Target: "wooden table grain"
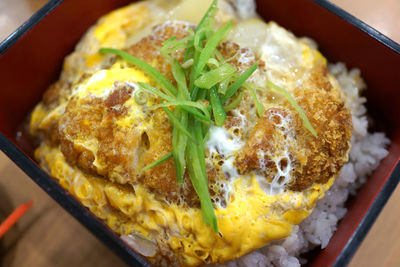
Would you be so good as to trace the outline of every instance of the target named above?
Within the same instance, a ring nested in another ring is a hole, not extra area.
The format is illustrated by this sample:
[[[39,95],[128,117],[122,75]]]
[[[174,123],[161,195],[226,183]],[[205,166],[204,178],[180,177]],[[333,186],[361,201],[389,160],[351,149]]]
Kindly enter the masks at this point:
[[[37,186],[13,163],[4,154],[0,153],[0,220],[21,203],[34,199],[34,206],[6,236],[0,240],[0,265],[7,266],[84,266],[88,267],[95,266],[125,266],[123,262],[65,211]],[[398,187],[392,196],[350,263],[350,267],[367,266],[400,266],[400,209],[398,203],[400,203],[400,187]],[[385,0],[381,1],[367,0],[333,0],[333,2],[374,27],[394,40],[400,43],[400,0]],[[0,0],[0,40],[4,39],[36,11],[48,1],[44,0]]]

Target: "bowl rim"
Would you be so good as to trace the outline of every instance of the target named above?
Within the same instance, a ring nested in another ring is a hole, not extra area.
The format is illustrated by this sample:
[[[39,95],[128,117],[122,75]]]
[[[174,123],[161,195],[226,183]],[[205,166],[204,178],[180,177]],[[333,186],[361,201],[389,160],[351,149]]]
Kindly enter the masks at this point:
[[[370,36],[397,53],[400,54],[400,44],[396,42],[366,23],[357,18],[353,15],[338,6],[327,0],[311,0],[313,1],[329,11],[333,13],[342,19],[346,21]]]
[[[30,17],[20,26],[0,43],[0,56],[2,55],[18,41],[22,36],[28,32],[52,11],[61,3],[65,0],[49,0],[46,4]]]
[[[45,172],[31,159],[4,135],[0,131],[0,149],[21,169],[37,184],[45,191],[69,213],[74,217],[92,233],[131,266],[150,266],[140,255],[136,253],[101,221],[96,217],[78,201],[74,198]],[[333,264],[334,267],[344,266],[348,264],[357,250],[393,192],[400,181],[400,160],[398,159],[388,179],[352,235],[343,248]],[[326,0],[311,0],[356,27],[388,48],[399,54],[400,54],[400,45],[394,41],[362,21],[336,5]],[[5,39],[0,44],[0,57],[20,39],[59,5],[65,0],[50,0],[40,9]]]
[[[370,36],[397,53],[400,54],[400,44],[388,37],[371,26],[365,23],[348,12],[339,7],[328,0],[311,0],[346,21],[358,28]],[[31,29],[45,17],[60,4],[65,0],[50,0],[19,27],[12,33],[1,42],[0,43],[0,56],[2,55],[13,45],[26,33]]]

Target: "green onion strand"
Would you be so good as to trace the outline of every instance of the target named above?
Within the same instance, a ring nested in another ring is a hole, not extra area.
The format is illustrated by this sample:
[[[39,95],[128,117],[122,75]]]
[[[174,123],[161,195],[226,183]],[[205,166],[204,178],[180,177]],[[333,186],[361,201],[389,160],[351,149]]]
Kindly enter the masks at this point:
[[[152,93],[167,101],[175,101],[175,98],[165,94],[159,90],[159,89],[145,83],[139,82],[138,81],[138,85],[144,89],[151,92]]]
[[[243,97],[244,92],[242,89],[237,96],[227,105],[224,106],[224,111],[227,112],[232,110],[237,107],[240,103]]]
[[[108,48],[102,48],[98,51],[103,54],[115,54],[120,56],[128,62],[136,66],[142,70],[144,71],[162,87],[167,91],[165,92],[172,95],[176,95],[177,91],[177,90],[168,79],[163,76],[160,72],[147,63],[132,55],[124,51],[116,49]]]
[[[192,66],[194,62],[193,58],[189,59],[182,64],[182,68],[186,69]]]
[[[177,119],[175,115],[167,108],[163,108],[163,109],[166,113],[168,117],[172,122],[172,124],[176,127],[183,133],[188,137],[194,142],[196,143],[197,142],[195,138],[193,137],[191,133],[189,133],[185,126],[181,124],[181,123],[178,118]]]
[[[146,104],[147,100],[146,92],[143,90],[139,88],[140,89],[135,90],[134,95],[135,102],[140,105],[142,105]]]
[[[237,53],[229,59],[224,59],[223,55],[217,48],[233,25],[232,19],[215,30],[215,15],[217,11],[217,0],[214,0],[195,30],[190,30],[187,36],[179,40],[174,36],[163,42],[159,52],[171,63],[171,72],[174,79],[173,83],[152,66],[136,57],[118,49],[102,48],[99,52],[103,54],[114,54],[119,56],[142,71],[152,79],[155,84],[137,83],[141,88],[135,92],[134,97],[137,104],[144,105],[147,101],[145,92],[153,94],[159,98],[159,103],[145,108],[151,110],[162,108],[166,114],[172,127],[172,151],[156,161],[146,166],[141,170],[146,171],[173,157],[177,183],[182,184],[187,173],[200,201],[202,215],[204,223],[218,233],[217,219],[211,199],[208,186],[208,178],[205,155],[205,144],[209,135],[209,129],[213,123],[219,127],[223,126],[227,117],[226,113],[239,105],[244,95],[244,87],[248,90],[256,106],[258,115],[262,116],[264,108],[253,88],[260,89],[245,81],[257,70],[258,63],[253,64],[239,76],[236,67],[227,62],[237,57]],[[268,81],[268,86],[284,94],[299,113],[305,122],[307,129],[313,129],[304,113],[287,92]],[[183,63],[178,62],[174,55],[178,50],[184,50]],[[228,101],[228,105],[223,105]]]
[[[139,82],[138,84],[143,88],[157,95],[165,100],[171,102],[169,103],[177,102],[176,98],[171,97],[163,93],[156,88],[147,84]],[[199,112],[198,112],[192,108],[182,104],[181,108],[202,120],[209,123],[213,122],[210,119],[209,113],[208,112],[205,116]],[[169,105],[168,102],[149,107],[155,109],[160,107],[164,107],[174,105],[176,104],[173,104]],[[195,106],[199,108],[202,108],[202,106],[197,106],[196,102],[190,102],[189,106],[190,105]],[[206,110],[203,111],[207,112]]]
[[[258,63],[256,62],[242,73],[235,81],[232,85],[230,85],[226,91],[225,95],[222,97],[221,102],[224,104],[230,97],[234,95],[248,78],[254,73],[258,66]]]
[[[210,97],[210,100],[212,107],[215,123],[216,125],[220,127],[224,125],[226,118],[226,114],[222,105],[216,89],[215,87],[212,87],[209,93]]]
[[[208,59],[207,64],[206,62],[206,66],[207,66],[211,69],[217,68],[221,66],[219,65],[221,65],[219,61],[212,57],[213,58]]]
[[[143,168],[142,167],[142,171],[145,171],[155,167],[160,164],[173,157],[173,156],[172,152],[170,152],[164,156],[156,161],[155,161],[148,165]]]
[[[174,59],[171,65],[171,70],[175,80],[176,80],[178,86],[178,90],[180,94],[178,94],[178,98],[181,95],[185,100],[189,100],[190,99],[190,95],[188,91],[186,78],[185,73],[182,67],[179,62],[175,59]]]
[[[222,81],[218,84],[218,93],[224,95],[226,92],[230,83],[232,80],[233,76],[232,76]]]
[[[206,107],[202,104],[197,102],[180,100],[173,100],[171,101],[154,105],[149,107],[150,110],[154,110],[160,108],[174,106],[178,106],[182,108],[182,109],[186,107],[193,107],[198,109],[202,111],[206,116],[206,118],[209,118],[210,116],[209,112]]]
[[[200,88],[209,89],[219,83],[227,79],[232,76],[236,72],[236,68],[233,66],[229,64],[224,64],[210,71],[209,71],[202,75],[195,81],[195,85]]]
[[[192,182],[194,188],[200,200],[202,214],[204,223],[209,226],[217,233],[218,231],[217,221],[216,218],[208,189],[208,180],[207,175],[204,167],[202,167],[206,165],[201,163],[204,161],[204,157],[201,158],[202,153],[201,148],[205,149],[202,142],[198,145],[191,143],[187,144],[187,152],[186,152],[189,176]],[[202,140],[202,134],[200,125],[194,123],[193,118],[190,122],[189,127],[195,130],[196,139]]]
[[[230,21],[226,23],[219,29],[213,34],[207,42],[204,48],[201,52],[197,63],[194,68],[195,78],[196,80],[200,73],[204,68],[208,60],[214,52],[220,42],[225,36],[232,26],[233,24],[233,20],[230,20]]]
[[[255,92],[252,88],[251,86],[248,86],[245,82],[244,86],[249,92],[251,96],[256,107],[258,116],[261,117],[263,116],[265,109],[261,102],[259,101]]]
[[[311,133],[314,137],[317,137],[317,134],[315,130],[312,126],[306,115],[303,110],[298,104],[294,98],[293,98],[289,92],[275,84],[270,81],[267,81],[267,87],[269,87],[283,94],[285,97],[293,107],[299,114],[302,119],[305,126]]]
[[[183,184],[183,179],[185,172],[186,164],[185,153],[187,141],[188,140],[187,136],[181,133],[177,127],[173,128],[172,136],[173,152],[177,182],[179,184]],[[181,123],[186,129],[188,125],[188,113],[184,112],[182,113],[178,107],[173,113],[179,118]]]

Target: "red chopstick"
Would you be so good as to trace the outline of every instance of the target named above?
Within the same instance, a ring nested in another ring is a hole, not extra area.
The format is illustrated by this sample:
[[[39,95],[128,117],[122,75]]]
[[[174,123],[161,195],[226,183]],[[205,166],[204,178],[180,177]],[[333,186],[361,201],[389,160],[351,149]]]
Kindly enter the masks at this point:
[[[30,209],[33,204],[33,200],[29,202],[24,204],[22,204],[15,209],[1,224],[0,227],[0,238],[16,223],[17,223],[20,218]]]

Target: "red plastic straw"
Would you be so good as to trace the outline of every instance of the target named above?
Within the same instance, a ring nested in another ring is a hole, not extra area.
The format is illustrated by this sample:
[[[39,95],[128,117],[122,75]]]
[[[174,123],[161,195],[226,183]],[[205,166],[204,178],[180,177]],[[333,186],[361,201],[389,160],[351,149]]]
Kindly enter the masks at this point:
[[[16,223],[17,223],[20,218],[30,209],[33,204],[33,200],[29,202],[24,204],[22,204],[18,207],[4,220],[0,226],[0,238]]]

